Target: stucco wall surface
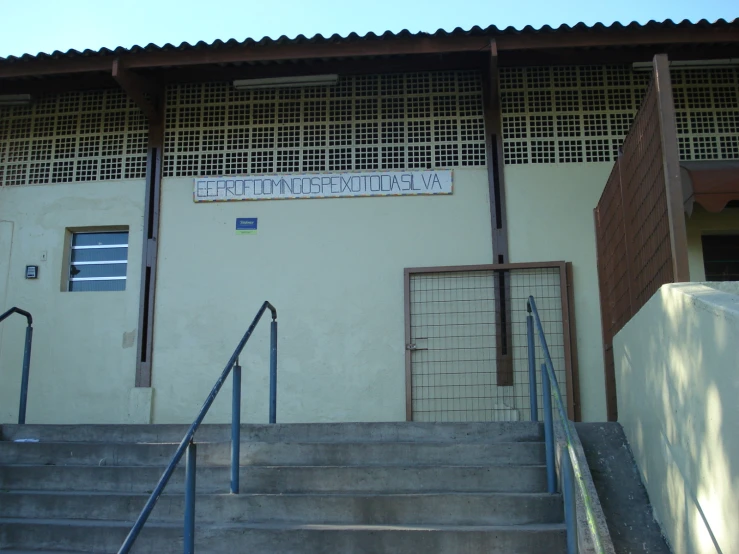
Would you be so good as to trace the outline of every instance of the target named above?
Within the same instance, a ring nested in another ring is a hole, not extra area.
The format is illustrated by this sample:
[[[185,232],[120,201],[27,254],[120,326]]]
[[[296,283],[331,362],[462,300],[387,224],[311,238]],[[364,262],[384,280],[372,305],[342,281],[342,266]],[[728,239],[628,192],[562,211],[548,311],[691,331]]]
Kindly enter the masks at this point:
[[[580,398],[583,421],[602,421],[606,419],[602,342],[593,209],[597,204],[612,168],[613,163],[568,163],[564,164],[530,164],[505,167],[505,186],[509,232],[510,262],[522,262],[563,260],[572,262],[580,381]]]
[[[686,216],[686,225],[688,248],[690,279],[694,282],[700,282],[706,279],[704,266],[703,251],[701,237],[706,234],[739,234],[739,208],[727,208],[718,213],[712,213],[705,210],[697,203],[691,216]]]
[[[0,312],[15,305],[30,311],[35,318],[27,413],[27,423],[124,423],[128,421],[128,397],[134,384],[136,339],[139,297],[144,188],[144,181],[115,181],[0,188]],[[64,252],[66,228],[129,226],[129,247],[126,291],[116,292],[62,292],[62,281],[68,274]],[[0,326],[0,422],[17,422],[25,324],[25,318],[13,316]],[[25,265],[39,265],[39,279],[25,280]]]
[[[191,178],[168,178],[163,180],[153,366],[153,422],[160,423],[189,421],[194,417],[261,303],[269,299],[278,309],[279,343],[277,422],[362,421],[396,421],[405,419],[405,390],[403,274],[404,267],[492,263],[492,256],[487,171],[483,169],[454,169],[454,195],[444,196],[354,198],[209,203],[193,203]],[[245,422],[267,421],[269,320],[266,315],[240,359],[243,367],[243,417]],[[212,408],[209,422],[230,420],[230,381]],[[235,220],[239,217],[258,217],[257,235],[235,235]]]
[[[614,342],[619,412],[619,416],[651,500],[655,515],[676,554],[691,554],[739,552],[739,533],[737,527],[739,476],[739,436],[736,431],[736,423],[739,419],[739,379],[736,374],[739,363],[739,296],[697,283],[664,285],[616,336]]]

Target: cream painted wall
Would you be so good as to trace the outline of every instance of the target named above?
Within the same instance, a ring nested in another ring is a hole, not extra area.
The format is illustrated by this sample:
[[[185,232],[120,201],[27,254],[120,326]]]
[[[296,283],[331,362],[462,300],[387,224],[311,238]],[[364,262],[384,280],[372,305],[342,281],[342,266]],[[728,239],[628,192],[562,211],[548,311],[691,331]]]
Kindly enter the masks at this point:
[[[134,385],[135,367],[135,340],[138,316],[144,189],[144,181],[115,181],[0,188],[0,289],[1,311],[15,305],[29,310],[34,315],[34,344],[31,362],[27,423],[123,423],[128,421],[129,392]],[[130,243],[126,290],[119,292],[61,292],[62,277],[66,270],[64,257],[65,231],[69,227],[106,226],[128,225]],[[0,422],[17,422],[25,320],[14,315],[0,327]],[[24,273],[25,265],[39,265],[38,280],[25,280]],[[125,333],[134,333],[133,345],[125,339]],[[42,262],[42,253],[47,253],[47,260]]]
[[[403,271],[404,267],[492,263],[487,171],[483,169],[455,169],[455,188],[452,196],[324,199],[194,204],[192,198],[192,179],[163,179],[153,369],[154,423],[183,422],[193,418],[261,303],[268,299],[276,305],[279,317],[278,421],[396,421],[405,419],[405,389]],[[267,417],[269,318],[265,317],[240,360],[244,369],[244,421],[265,422]],[[211,409],[210,421],[227,421],[230,417],[230,383]],[[258,217],[258,235],[236,235],[234,229],[236,217]]]
[[[739,208],[727,208],[718,213],[708,212],[696,203],[692,215],[686,218],[686,225],[690,275],[691,281],[697,282],[706,280],[704,265],[701,236],[705,234],[739,234]]]
[[[739,419],[739,380],[736,375],[739,364],[739,296],[694,283],[664,285],[615,337],[614,350],[619,410],[619,416],[651,500],[655,515],[676,554],[739,553],[737,518],[739,511],[739,435],[736,431],[736,423]]]
[[[572,262],[575,299],[580,388],[581,413],[583,421],[604,421],[606,417],[602,341],[593,210],[597,204],[612,168],[612,163],[569,163],[565,164],[534,164],[505,166],[505,185],[509,231],[510,262],[550,261],[561,260]]]

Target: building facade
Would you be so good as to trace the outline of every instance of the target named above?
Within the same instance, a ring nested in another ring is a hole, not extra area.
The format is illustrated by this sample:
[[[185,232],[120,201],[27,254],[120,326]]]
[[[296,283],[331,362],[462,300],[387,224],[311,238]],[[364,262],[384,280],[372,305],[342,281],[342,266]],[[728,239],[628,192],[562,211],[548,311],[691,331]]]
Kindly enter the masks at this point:
[[[593,212],[651,79],[638,65],[665,51],[675,63],[671,75],[682,161],[739,161],[739,71],[729,63],[678,66],[676,62],[736,58],[739,27],[733,23],[561,28],[553,31],[478,29],[467,32],[215,44],[208,46],[71,53],[0,60],[0,100],[30,93],[30,102],[0,108],[0,290],[3,310],[16,305],[33,313],[35,330],[28,404],[28,422],[186,422],[193,417],[263,300],[275,304],[279,315],[278,421],[513,420],[528,418],[528,384],[525,363],[525,302],[532,293],[545,309],[573,417],[593,421],[607,418]],[[245,421],[266,421],[269,332],[263,322],[243,355]],[[10,319],[0,327],[1,421],[16,420],[24,326]],[[698,206],[686,220],[692,277],[705,279],[702,235],[739,232],[738,210],[730,206],[716,215]],[[328,75],[327,83],[284,86],[286,76]],[[221,397],[211,410],[211,421],[227,421],[230,408]],[[267,84],[234,85],[242,79],[271,79]],[[37,266],[37,278],[26,278],[26,266]]]

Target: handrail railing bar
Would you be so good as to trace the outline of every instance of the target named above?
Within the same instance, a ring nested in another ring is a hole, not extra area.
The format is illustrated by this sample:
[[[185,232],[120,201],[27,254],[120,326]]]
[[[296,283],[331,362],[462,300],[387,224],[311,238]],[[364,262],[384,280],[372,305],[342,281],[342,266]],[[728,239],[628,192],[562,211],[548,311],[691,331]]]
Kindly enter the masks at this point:
[[[0,316],[0,322],[4,321],[7,318],[14,313],[16,313],[26,317],[28,326],[32,325],[33,321],[32,316],[29,312],[21,309],[17,307],[12,307],[1,315]]]
[[[567,549],[568,553],[578,553],[576,504],[575,489],[575,485],[572,467],[572,462],[569,455],[562,455],[562,493],[564,505],[566,526],[567,530]]]
[[[194,436],[223,385],[240,354],[266,309],[270,310],[274,321],[277,316],[276,308],[265,300],[225,367],[222,373],[204,403],[198,415],[186,433],[154,490],[151,494],[135,523],[118,552],[118,554],[127,554],[138,536],[172,475],[176,467]]]
[[[589,526],[592,534],[595,548],[597,552],[604,552],[599,533],[596,526],[594,513],[589,492],[585,486],[580,465],[576,453],[569,419],[565,410],[564,405],[543,328],[533,296],[530,296],[528,301],[532,310],[538,332],[547,370],[551,383],[556,405],[562,422],[567,443],[567,447],[575,479],[581,489]]]
[[[185,505],[183,537],[184,554],[194,554],[195,528],[195,506],[196,484],[197,444],[191,441],[187,446],[186,470]]]
[[[527,318],[527,338],[528,360],[530,404],[530,420],[534,422],[538,421],[537,379],[534,336],[533,331],[533,318],[529,310]]]
[[[269,422],[271,424],[276,424],[276,406],[277,368],[276,364],[277,356],[277,321],[273,319],[271,323],[270,342],[270,377],[269,381],[270,393]]]
[[[29,379],[33,331],[33,319],[31,313],[17,307],[12,307],[0,316],[0,323],[13,314],[18,314],[24,316],[27,321],[27,325],[25,335],[23,360],[22,364],[21,389],[20,393],[18,423],[20,425],[25,424],[26,416],[28,387]]]
[[[240,448],[240,428],[241,406],[241,383],[242,369],[237,358],[236,364],[233,369],[232,411],[231,440],[231,494],[239,494],[239,470]]]
[[[555,466],[554,441],[552,407],[551,394],[551,381],[547,373],[546,364],[541,364],[542,374],[543,410],[545,434],[545,449],[547,482],[547,489],[550,494],[555,494],[557,491],[557,484]]]

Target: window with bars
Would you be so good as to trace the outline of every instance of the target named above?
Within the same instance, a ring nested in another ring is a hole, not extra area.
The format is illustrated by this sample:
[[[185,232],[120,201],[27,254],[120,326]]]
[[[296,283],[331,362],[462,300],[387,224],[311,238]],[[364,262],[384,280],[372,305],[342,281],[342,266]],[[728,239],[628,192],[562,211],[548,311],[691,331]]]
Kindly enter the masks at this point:
[[[145,177],[146,157],[148,142],[148,122],[143,113],[119,89],[88,92],[78,92],[42,97],[30,105],[0,108],[0,186],[29,185],[124,179],[141,179]]]
[[[128,231],[117,231],[79,232],[71,232],[70,257],[68,283],[68,292],[113,291],[124,291],[126,286],[128,243]]]
[[[722,235],[705,235],[701,236],[702,244],[704,265],[706,281],[734,281],[739,280],[739,235],[733,234],[726,234]]]
[[[235,91],[230,83],[172,85],[167,92],[164,177],[216,176],[221,175],[394,169],[398,170],[484,166],[486,162],[481,78],[478,72],[455,71],[405,74],[345,76],[335,86],[249,91]]]
[[[513,68],[502,68],[500,75],[504,145],[504,160],[506,164],[597,162],[615,162],[619,148],[628,132],[646,91],[650,76],[650,71],[634,71],[630,65],[568,66]],[[739,159],[739,70],[730,67],[705,69],[671,68],[680,154],[681,160],[708,160]]]

